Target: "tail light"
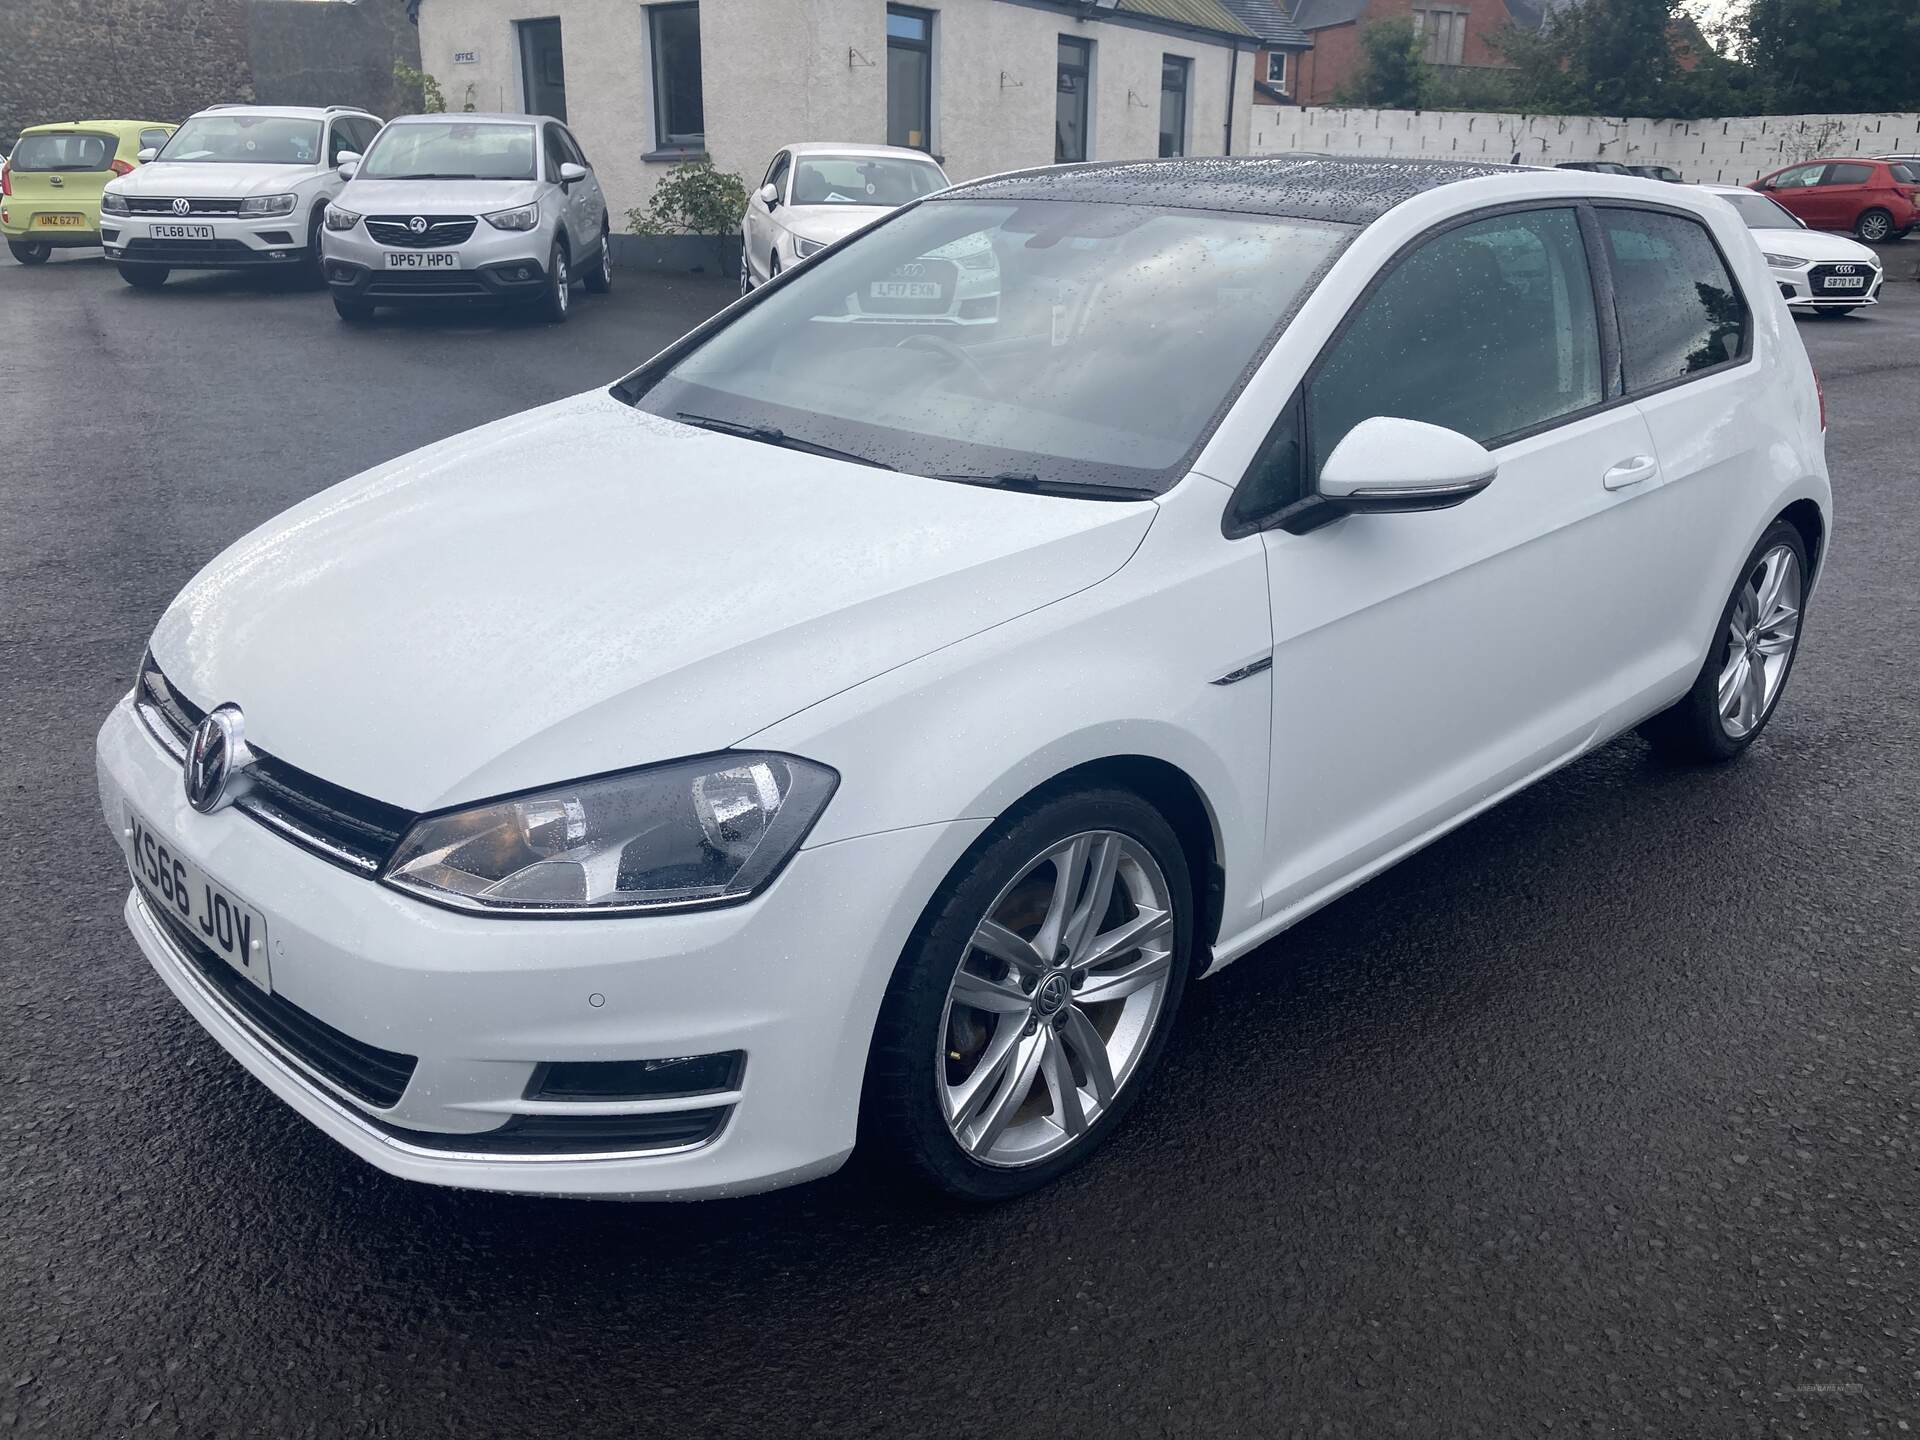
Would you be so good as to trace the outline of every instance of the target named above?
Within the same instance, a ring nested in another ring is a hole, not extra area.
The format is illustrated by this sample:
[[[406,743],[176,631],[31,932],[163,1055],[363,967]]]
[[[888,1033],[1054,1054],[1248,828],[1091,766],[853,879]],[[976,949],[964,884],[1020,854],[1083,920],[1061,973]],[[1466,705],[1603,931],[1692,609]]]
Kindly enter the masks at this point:
[[[1821,431],[1825,433],[1827,429],[1827,409],[1823,386],[1816,369],[1812,374],[1815,381],[1818,404],[1819,423]]]
[[[132,173],[135,167],[131,162],[116,157],[111,163],[110,168],[115,176],[124,176]]]
[[[10,162],[5,159],[0,159],[0,197],[11,197],[11,171]]]

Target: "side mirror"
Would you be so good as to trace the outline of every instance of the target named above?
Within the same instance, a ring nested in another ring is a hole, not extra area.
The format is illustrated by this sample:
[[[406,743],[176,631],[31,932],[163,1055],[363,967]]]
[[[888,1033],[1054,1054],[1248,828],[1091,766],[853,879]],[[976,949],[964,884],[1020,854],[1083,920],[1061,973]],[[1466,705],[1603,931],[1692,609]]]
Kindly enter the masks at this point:
[[[343,151],[338,155],[337,166],[337,173],[342,180],[350,180],[357,171],[358,166],[363,157],[359,152]]]
[[[588,173],[585,167],[579,164],[571,162],[565,162],[559,167],[558,174],[559,181],[564,187],[585,179]]]
[[[1391,513],[1449,508],[1473,497],[1492,484],[1499,464],[1485,447],[1461,433],[1429,423],[1395,417],[1375,416],[1360,423],[1341,440],[1323,466],[1316,489],[1320,499],[1348,513]]]
[[[159,152],[156,147],[146,147],[137,151],[135,159],[137,163],[144,164],[149,163],[156,158]]]
[[[777,185],[769,183],[762,186],[758,192],[758,196],[765,205],[770,209],[777,206],[779,193]]]

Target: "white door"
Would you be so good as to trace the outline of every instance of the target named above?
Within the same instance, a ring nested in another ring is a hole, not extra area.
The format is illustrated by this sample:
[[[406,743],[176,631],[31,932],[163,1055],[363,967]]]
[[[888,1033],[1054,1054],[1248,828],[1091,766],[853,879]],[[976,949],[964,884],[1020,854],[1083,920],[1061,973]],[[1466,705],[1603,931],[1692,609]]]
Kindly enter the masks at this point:
[[[1349,886],[1469,811],[1583,748],[1628,688],[1644,687],[1649,655],[1670,620],[1635,582],[1645,564],[1650,496],[1660,483],[1649,430],[1638,409],[1609,392],[1607,359],[1577,213],[1572,207],[1508,213],[1444,229],[1394,265],[1324,349],[1294,403],[1305,423],[1292,443],[1313,475],[1346,431],[1373,414],[1444,424],[1491,446],[1501,469],[1490,489],[1452,510],[1350,516],[1305,534],[1265,531],[1275,632],[1267,915],[1302,910]]]
[[[749,199],[746,215],[744,241],[747,264],[754,284],[763,283],[769,276],[771,251],[777,228],[772,218],[772,210],[757,190]],[[790,154],[782,151],[774,158],[762,182],[762,188],[772,184],[784,196],[790,168]]]

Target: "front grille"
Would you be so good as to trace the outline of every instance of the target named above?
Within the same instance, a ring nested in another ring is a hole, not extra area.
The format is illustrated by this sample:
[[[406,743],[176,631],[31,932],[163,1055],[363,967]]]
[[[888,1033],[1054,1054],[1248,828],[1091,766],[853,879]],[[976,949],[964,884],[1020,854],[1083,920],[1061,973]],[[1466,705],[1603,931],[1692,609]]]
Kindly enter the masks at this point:
[[[472,236],[478,223],[475,216],[368,216],[365,221],[369,235],[379,243],[392,247],[415,248],[443,248],[462,244]],[[425,232],[415,233],[410,224],[416,217],[427,221]]]
[[[1865,296],[1871,292],[1876,276],[1872,267],[1862,263],[1844,267],[1850,273],[1848,278],[1863,280],[1862,284],[1842,286],[1834,283],[1843,267],[1831,264],[1813,266],[1809,272],[1809,289],[1812,294],[1818,296],[1832,295]]]
[[[186,926],[157,906],[147,905],[144,911],[193,966],[197,974],[250,1023],[300,1065],[368,1105],[388,1109],[400,1100],[418,1063],[416,1057],[384,1049],[356,1039],[332,1027],[280,995],[263,992],[200,942]]]
[[[188,208],[184,213],[175,209],[175,202],[172,198],[130,197],[126,198],[130,213],[138,215],[164,215],[177,217],[235,215],[240,213],[241,199],[187,199]]]
[[[247,772],[253,786],[233,802],[236,809],[323,858],[361,875],[375,875],[414,819],[412,812],[354,793],[255,749],[255,760]],[[174,689],[149,653],[144,659],[135,704],[147,726],[177,758],[184,758],[188,739],[206,713]]]
[[[260,263],[279,263],[267,251],[254,249],[239,241],[230,239],[209,241],[155,240],[148,237],[128,240],[122,259],[184,266],[197,265],[221,266]]]
[[[473,272],[453,271],[427,271],[423,272],[375,272],[361,293],[368,298],[381,297],[395,298],[410,297],[445,298],[470,297],[484,297],[495,293]]]

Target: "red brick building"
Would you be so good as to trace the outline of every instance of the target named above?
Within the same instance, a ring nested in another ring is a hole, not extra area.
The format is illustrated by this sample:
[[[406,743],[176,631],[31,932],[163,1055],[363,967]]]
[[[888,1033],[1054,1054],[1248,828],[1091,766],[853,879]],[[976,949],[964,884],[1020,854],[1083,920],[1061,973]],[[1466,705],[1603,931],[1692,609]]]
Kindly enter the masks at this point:
[[[1360,33],[1372,23],[1399,16],[1411,16],[1424,45],[1424,59],[1435,66],[1504,68],[1509,64],[1492,41],[1509,24],[1538,29],[1545,7],[1536,0],[1298,0],[1292,19],[1313,43],[1299,60],[1300,80],[1288,97],[1296,104],[1326,104],[1365,63]]]

